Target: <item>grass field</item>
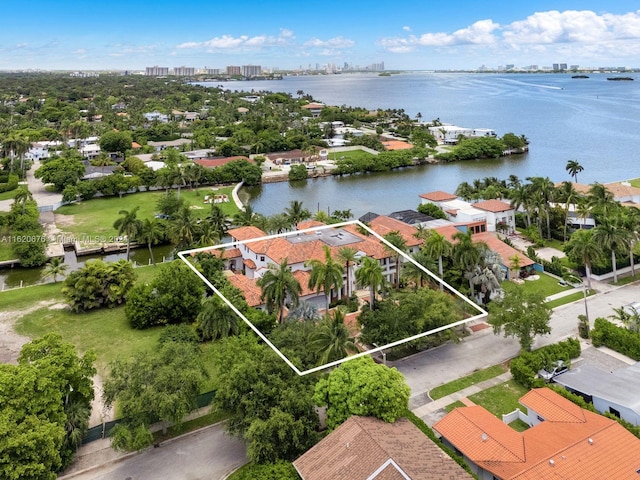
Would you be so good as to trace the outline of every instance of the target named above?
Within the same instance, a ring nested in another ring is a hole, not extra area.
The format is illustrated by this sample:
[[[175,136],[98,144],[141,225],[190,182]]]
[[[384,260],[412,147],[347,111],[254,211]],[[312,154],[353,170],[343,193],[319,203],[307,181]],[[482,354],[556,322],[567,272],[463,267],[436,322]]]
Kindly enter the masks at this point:
[[[17,187],[16,189],[15,189],[5,192],[0,193],[0,201],[13,199],[18,191]]]
[[[140,207],[136,217],[140,219],[152,219],[157,211],[157,201],[166,193],[162,191],[155,192],[144,192],[117,197],[98,198],[61,207],[55,212],[61,216],[57,218],[57,227],[64,232],[72,235],[77,239],[101,237],[114,237],[117,232],[113,227],[114,222],[120,217],[118,212],[122,210],[130,210],[136,207]],[[211,187],[194,190],[182,189],[181,196],[194,210],[195,215],[200,218],[205,218],[210,209],[210,205],[202,203],[207,194],[214,193]],[[228,217],[239,211],[234,202],[219,204]],[[215,194],[226,194],[230,199],[233,187],[222,187],[215,190]]]
[[[363,150],[354,150],[352,151],[334,152],[330,152],[328,156],[328,160],[338,161],[336,160],[359,159],[365,159],[373,157],[374,155],[370,153]]]
[[[430,390],[429,395],[433,400],[436,400],[473,385],[505,373],[506,369],[503,365],[497,365],[475,372],[469,375],[442,385]]]
[[[541,292],[546,297],[570,289],[570,286],[560,286],[557,279],[545,273],[535,272],[541,277],[537,280],[527,281],[524,282],[524,287],[528,290]],[[510,288],[513,288],[514,284],[507,281],[502,284],[504,290],[508,292]]]
[[[518,400],[529,390],[513,380],[509,381],[482,391],[469,397],[470,400],[477,404],[482,406],[491,413],[499,418],[504,414],[512,412],[520,406]]]

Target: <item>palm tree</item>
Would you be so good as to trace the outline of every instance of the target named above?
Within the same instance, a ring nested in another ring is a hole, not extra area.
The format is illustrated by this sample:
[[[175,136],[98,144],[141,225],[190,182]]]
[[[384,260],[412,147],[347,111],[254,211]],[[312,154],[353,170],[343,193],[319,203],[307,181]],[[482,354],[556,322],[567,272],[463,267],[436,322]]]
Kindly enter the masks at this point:
[[[611,257],[614,279],[614,283],[618,281],[617,272],[616,251],[620,249],[624,249],[628,248],[631,240],[631,233],[625,228],[620,216],[614,216],[613,218],[609,217],[603,217],[599,225],[594,228],[593,240],[597,244],[611,251]]]
[[[538,211],[539,212],[544,212],[546,218],[547,232],[547,239],[551,240],[550,213],[550,204],[554,199],[556,190],[552,181],[547,177],[530,177],[531,187],[533,194],[534,203]],[[542,238],[541,216],[539,213],[539,223],[540,235]]]
[[[33,196],[26,186],[20,186],[16,191],[14,198],[14,205],[21,207],[22,213],[24,214],[27,202],[33,200]]]
[[[168,230],[169,237],[179,248],[191,246],[197,238],[199,229],[198,221],[194,216],[191,210],[187,206],[183,206],[178,211],[174,218],[170,222]]]
[[[413,262],[404,262],[402,265],[402,273],[404,277],[413,281],[416,289],[419,287],[423,287],[426,282],[433,278],[423,269],[434,270],[435,264],[432,257],[423,250],[421,250],[411,256]]]
[[[531,211],[530,213],[531,195],[529,185],[519,185],[510,190],[510,204],[513,209],[517,211],[521,208],[525,209],[527,221],[527,226],[531,226]]]
[[[137,239],[147,244],[151,260],[153,265],[156,266],[155,258],[153,253],[152,244],[157,244],[162,238],[163,231],[158,221],[154,220],[146,219],[142,222],[140,229],[137,234]]]
[[[51,258],[44,271],[44,278],[53,277],[54,283],[57,283],[57,277],[64,275],[69,265],[64,264],[64,259],[60,257]]]
[[[19,133],[11,133],[6,136],[2,142],[2,152],[4,157],[9,157],[11,162],[10,165],[10,171],[15,172],[15,166],[14,162],[16,157],[20,159],[21,164],[20,169],[22,173],[24,170],[23,159],[24,161],[24,154],[28,152],[30,147],[30,143],[26,137]]]
[[[240,318],[217,296],[211,296],[202,301],[202,308],[196,319],[196,331],[199,337],[202,341],[213,340],[237,334],[240,329]]]
[[[593,213],[597,215],[607,216],[618,207],[619,204],[615,201],[612,193],[603,185],[595,181],[589,188],[587,199],[587,204]]]
[[[569,241],[564,248],[566,254],[573,257],[585,265],[586,277],[587,275],[588,288],[591,289],[591,267],[593,263],[599,261],[603,254],[601,246],[594,241],[594,230],[581,230],[573,233]]]
[[[270,264],[264,275],[257,281],[257,285],[261,288],[261,301],[265,302],[269,313],[276,311],[279,324],[283,318],[283,311],[287,301],[294,306],[299,305],[299,299],[302,289],[298,281],[293,274],[291,268],[288,264],[288,259],[284,258],[280,264]]]
[[[384,287],[386,283],[381,265],[378,261],[370,257],[363,257],[358,268],[355,272],[356,281],[361,286],[370,288],[370,309],[374,309],[375,291]]]
[[[323,245],[325,258],[324,262],[317,259],[313,259],[306,262],[305,266],[311,268],[308,284],[308,288],[315,289],[319,292],[322,287],[325,297],[326,310],[328,313],[332,289],[340,289],[343,284],[343,270],[342,265],[333,260],[330,249],[327,245]]]
[[[580,165],[578,161],[576,160],[569,160],[566,165],[565,169],[575,181],[575,183],[578,183],[577,176],[577,174],[583,171],[584,167]]]
[[[356,263],[357,259],[357,250],[352,247],[344,246],[346,247],[341,247],[338,251],[338,259],[345,263],[346,275],[346,296],[350,298],[351,292],[351,283],[350,266]]]
[[[635,277],[634,250],[638,242],[640,234],[640,211],[636,208],[627,208],[622,210],[621,215],[621,220],[625,228],[629,233],[630,238],[629,241],[629,254],[632,277]]]
[[[479,287],[482,294],[482,303],[485,304],[489,302],[492,293],[501,290],[501,283],[504,279],[505,273],[502,268],[500,258],[494,253],[488,249],[484,250],[480,264],[475,266],[473,271],[468,273],[466,277],[470,280],[470,285]]]
[[[104,166],[110,166],[115,164],[111,159],[107,153],[102,150],[99,155],[94,159],[90,161],[91,166],[101,167],[101,174],[104,175]]]
[[[340,309],[336,309],[333,315],[326,314],[311,337],[309,343],[310,348],[320,355],[320,363],[323,364],[342,359],[348,355],[349,351],[358,351],[353,337],[350,337],[348,329],[344,323],[344,312]]]
[[[278,213],[273,215],[268,218],[269,231],[276,233],[281,233],[291,228],[292,224],[290,218],[286,214],[282,213]]]
[[[233,225],[240,227],[241,226],[249,226],[253,224],[253,219],[256,214],[248,203],[243,209],[233,215]]]
[[[451,255],[453,248],[450,242],[443,235],[436,231],[430,230],[424,241],[423,246],[424,251],[432,258],[438,258],[438,267],[439,277],[443,279],[443,257]],[[443,290],[443,285],[440,281],[440,289]]]
[[[206,218],[207,223],[209,224],[216,233],[219,238],[223,238],[226,234],[229,228],[229,222],[221,207],[215,204],[211,204],[211,208],[209,213]]]
[[[142,225],[141,220],[137,218],[137,213],[140,207],[138,206],[129,211],[123,209],[119,211],[120,218],[119,218],[114,222],[113,227],[118,231],[118,235],[126,235],[127,238],[126,258],[128,262],[130,258],[130,246],[132,238],[134,238],[140,230]]]
[[[394,257],[395,261],[396,270],[394,276],[396,289],[399,289],[400,283],[400,254],[397,250],[404,252],[407,250],[407,242],[401,235],[398,231],[392,231],[388,233],[382,237],[396,249],[392,248],[385,244],[385,249],[388,253]]]
[[[294,200],[289,202],[289,207],[285,208],[285,213],[289,220],[290,224],[295,226],[302,221],[309,219],[311,216],[311,212],[303,207],[303,201]]]
[[[581,197],[580,193],[575,189],[574,185],[570,182],[564,181],[559,188],[559,196],[564,197],[565,207],[565,219],[564,226],[563,241],[566,242],[567,240],[567,230],[569,221],[569,217],[570,209],[572,205],[576,205]]]

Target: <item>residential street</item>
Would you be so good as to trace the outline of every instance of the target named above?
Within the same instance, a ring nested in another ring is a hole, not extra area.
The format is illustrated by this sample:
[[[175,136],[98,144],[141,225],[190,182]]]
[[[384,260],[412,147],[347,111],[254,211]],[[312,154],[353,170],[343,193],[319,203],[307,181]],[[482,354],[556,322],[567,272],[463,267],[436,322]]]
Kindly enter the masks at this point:
[[[246,462],[246,450],[242,442],[225,434],[223,426],[218,425],[181,438],[104,467],[82,474],[70,475],[64,478],[105,480],[109,479],[136,480],[163,478],[168,479],[223,479],[229,472]],[[430,401],[427,392],[434,387],[466,375],[476,370],[503,362],[517,355],[519,351],[519,345],[516,339],[495,336],[489,327],[465,338],[458,344],[448,344],[397,362],[393,364],[405,377],[412,390],[410,405],[414,410]],[[612,309],[640,299],[640,284],[614,288],[604,284],[593,285],[602,293],[588,298],[588,305],[591,322],[598,316],[607,317],[613,313]],[[584,313],[584,301],[580,301],[557,308],[554,312],[551,321],[552,331],[550,335],[537,339],[536,346],[547,345],[577,334],[577,316]]]
[[[224,426],[219,424],[162,444],[160,447],[148,449],[139,454],[113,464],[75,475],[69,475],[65,477],[80,480],[155,480],[160,479],[175,480],[216,480],[225,478],[227,475],[246,462],[246,448],[241,441],[224,433]]]

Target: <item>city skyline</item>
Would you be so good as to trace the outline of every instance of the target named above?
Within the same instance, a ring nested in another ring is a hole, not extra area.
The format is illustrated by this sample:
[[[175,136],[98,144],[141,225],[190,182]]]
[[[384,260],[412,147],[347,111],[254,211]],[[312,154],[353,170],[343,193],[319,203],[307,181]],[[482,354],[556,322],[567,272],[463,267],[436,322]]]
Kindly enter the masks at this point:
[[[0,70],[40,69],[45,70],[142,70],[151,65],[221,69],[229,65],[259,65],[266,69],[290,70],[328,64],[367,65],[384,62],[386,69],[420,70],[475,69],[485,65],[492,68],[502,65],[549,65],[557,63],[594,67],[638,67],[640,55],[640,10],[630,9],[628,1],[576,0],[525,2],[493,2],[489,4],[465,0],[430,5],[413,0],[399,0],[393,4],[367,4],[330,0],[312,5],[285,0],[273,5],[251,0],[239,0],[232,4],[195,0],[186,4],[141,0],[133,4],[117,0],[92,4],[91,9],[79,8],[75,2],[68,0],[53,2],[35,0],[28,3],[29,9],[12,1],[2,7],[6,18],[13,18],[0,33]]]

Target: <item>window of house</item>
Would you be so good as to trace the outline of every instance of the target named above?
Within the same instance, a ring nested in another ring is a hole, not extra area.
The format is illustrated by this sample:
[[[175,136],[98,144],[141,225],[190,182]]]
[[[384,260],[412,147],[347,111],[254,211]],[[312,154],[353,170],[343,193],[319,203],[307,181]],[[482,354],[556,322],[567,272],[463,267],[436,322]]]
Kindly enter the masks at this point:
[[[263,256],[261,256],[260,259],[260,261],[264,262],[265,261],[265,257]]]
[[[542,422],[546,420],[545,419],[539,415],[537,415],[537,417],[538,421]]]
[[[487,231],[486,230],[486,225],[484,224],[483,223],[480,227],[480,231],[483,232]]]
[[[621,418],[620,412],[616,409],[611,407],[609,407],[609,411],[610,413],[618,418]]]

